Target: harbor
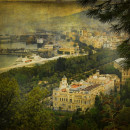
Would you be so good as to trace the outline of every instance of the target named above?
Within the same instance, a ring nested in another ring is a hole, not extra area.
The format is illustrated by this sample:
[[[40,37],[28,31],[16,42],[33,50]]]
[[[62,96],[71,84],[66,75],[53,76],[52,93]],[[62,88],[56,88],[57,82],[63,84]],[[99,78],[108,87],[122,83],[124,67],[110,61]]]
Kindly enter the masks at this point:
[[[36,65],[37,64],[44,64],[49,61],[56,60],[61,57],[67,58],[71,57],[73,56],[72,55],[59,55],[51,58],[42,58],[36,55],[31,55],[33,56],[29,58],[25,57],[26,58],[19,57],[16,59],[17,60],[13,62],[13,64],[6,67],[4,67],[0,68],[0,73],[2,73],[10,70],[16,68],[21,67],[25,67],[23,66],[28,67],[32,67]],[[74,56],[72,57],[77,56],[78,55],[73,55]]]

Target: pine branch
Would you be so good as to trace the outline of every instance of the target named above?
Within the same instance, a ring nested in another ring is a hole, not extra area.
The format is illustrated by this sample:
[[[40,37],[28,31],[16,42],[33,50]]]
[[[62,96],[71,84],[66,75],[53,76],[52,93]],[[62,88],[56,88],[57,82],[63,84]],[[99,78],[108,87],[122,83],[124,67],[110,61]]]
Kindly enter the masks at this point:
[[[97,1],[99,0],[78,0],[81,2],[79,2],[83,7],[90,6],[92,7],[88,10],[87,16],[95,18],[104,23],[108,22],[109,23],[113,22],[113,21],[115,22],[111,24],[111,28],[113,32],[118,33],[125,32],[128,37],[128,39],[123,42],[118,48],[118,49],[120,56],[125,58],[126,68],[130,68],[130,35],[130,0],[121,0],[117,2],[112,0],[108,0],[100,2]]]

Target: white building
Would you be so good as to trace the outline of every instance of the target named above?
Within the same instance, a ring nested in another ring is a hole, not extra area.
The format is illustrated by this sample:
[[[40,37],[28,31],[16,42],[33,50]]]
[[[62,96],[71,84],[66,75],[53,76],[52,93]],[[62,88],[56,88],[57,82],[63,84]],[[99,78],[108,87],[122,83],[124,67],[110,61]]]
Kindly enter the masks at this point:
[[[74,81],[69,85],[68,86],[67,79],[65,76],[63,77],[61,82],[59,88],[57,88],[53,89],[53,109],[56,110],[74,111],[75,111],[79,108],[81,108],[83,112],[84,111],[88,108],[93,106],[95,102],[95,99],[96,95],[100,95],[101,92],[107,94],[109,94],[111,91],[112,90],[114,91],[116,85],[119,92],[120,88],[120,80],[117,76],[112,74],[108,74],[100,75],[99,72],[98,70],[95,74],[89,77],[86,81],[82,80],[78,81],[80,82]]]

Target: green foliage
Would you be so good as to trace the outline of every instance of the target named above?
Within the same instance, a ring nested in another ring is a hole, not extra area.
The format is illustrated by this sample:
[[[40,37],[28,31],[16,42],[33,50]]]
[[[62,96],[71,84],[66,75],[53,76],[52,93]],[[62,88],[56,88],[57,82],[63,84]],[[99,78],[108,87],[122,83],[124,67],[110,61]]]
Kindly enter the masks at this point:
[[[22,100],[21,103],[21,109],[19,111],[19,117],[17,119],[16,123],[20,125],[16,126],[21,129],[43,129],[43,128],[47,130],[47,129],[51,129],[53,126],[53,113],[52,113],[45,109],[46,107],[44,101],[45,98],[47,94],[47,91],[45,90],[43,90],[39,87],[37,87],[35,88],[26,95],[25,96]]]
[[[100,3],[97,3],[98,0],[79,0],[83,6],[86,6],[91,4],[96,7],[95,8],[91,8],[88,13],[89,16],[94,16],[100,20],[100,21],[105,22],[110,22],[114,20],[119,21],[112,26],[114,30],[114,31],[119,32],[123,31],[129,34],[130,34],[130,22],[129,24],[130,16],[129,18],[130,5],[129,7],[130,3],[129,0],[123,0],[116,2],[118,1],[114,1],[110,0],[104,1]]]
[[[14,117],[17,111],[17,105],[19,102],[19,90],[18,85],[15,79],[9,79],[8,77],[3,79],[1,77],[0,80],[0,129],[4,129],[2,128],[7,127],[11,124]]]
[[[116,121],[118,128],[126,130],[124,129],[130,129],[130,107],[126,107],[122,109],[116,118],[117,123]]]
[[[103,93],[100,97],[96,95],[95,103],[94,107],[87,110],[83,114],[80,110],[75,113],[59,112],[53,112],[47,108],[47,100],[44,99],[50,95],[54,87],[58,87],[60,79],[62,78],[64,74],[68,77],[69,82],[74,79],[79,80],[82,78],[86,79],[86,77],[93,73],[96,69],[100,69],[102,73],[114,73],[118,74],[117,70],[113,68],[113,65],[108,63],[117,58],[116,52],[108,50],[100,50],[95,55],[76,57],[67,59],[61,58],[56,61],[52,61],[47,63],[43,65],[37,66],[30,68],[22,67],[24,68],[18,68],[2,74],[0,76],[0,93],[1,97],[0,102],[2,104],[0,107],[1,114],[0,121],[0,128],[3,129],[46,129],[44,130],[55,129],[60,130],[75,129],[79,130],[90,129],[94,130],[108,128],[119,127],[120,125],[123,129],[125,126],[118,122],[117,122],[118,118],[122,123],[122,120],[118,113],[123,110],[123,106],[128,107],[130,103],[129,90],[129,79],[126,83],[121,89],[120,95],[118,92],[114,93],[112,92],[110,96],[104,96]],[[40,80],[43,83],[38,84]],[[126,119],[127,124],[129,119]],[[20,88],[22,92],[21,94],[19,88]],[[11,78],[15,76],[15,79]],[[59,69],[60,65],[62,67]]]
[[[128,101],[128,104],[130,99],[130,98],[128,94],[129,92],[129,82],[130,80],[128,80],[125,86],[123,86],[120,93],[118,92],[114,93],[113,91],[110,95],[105,95],[101,94],[100,96],[96,96],[95,101],[95,105],[91,108],[87,109],[86,112],[83,113],[78,111],[76,112],[72,115],[72,119],[71,118],[67,118],[72,120],[68,120],[67,121],[67,125],[63,126],[65,128],[62,128],[65,130],[74,129],[81,130],[88,129],[92,130],[109,129],[124,129],[122,130],[129,129],[130,127],[130,108],[126,102]],[[64,120],[64,123],[61,124],[66,124]],[[61,127],[60,128],[62,129]]]
[[[60,72],[65,71],[66,67],[65,69],[65,65],[66,59],[64,58],[59,58],[56,63],[56,70],[58,71],[62,71]]]
[[[100,97],[97,95],[95,98],[95,107],[99,110],[101,111],[102,110],[102,106]]]
[[[130,66],[130,58],[129,60],[130,56],[130,50],[129,52],[130,48],[130,38],[129,40],[125,40],[121,45],[119,45],[117,49],[120,53],[120,55],[121,57],[126,59],[124,62],[124,68],[128,69]]]
[[[78,39],[77,39],[73,42],[78,43],[80,51],[80,53],[83,53],[82,49],[83,50],[86,52],[89,52],[89,54],[93,54],[92,51],[93,49],[94,51],[94,47],[91,45],[88,46],[87,44],[80,41],[79,38],[78,36]],[[75,44],[74,45],[75,47]]]
[[[125,86],[124,84],[121,88],[121,93],[120,91],[121,95],[121,100],[123,104],[127,107],[130,107],[130,79],[128,79],[125,84]]]
[[[101,69],[101,73],[109,72],[110,73],[118,73],[116,69],[113,66],[109,67],[111,65],[106,66],[103,66],[106,64],[111,62],[117,58],[118,57],[116,52],[111,50],[98,50],[97,54],[85,56],[81,56],[70,58],[59,58],[58,60],[50,61],[46,63],[43,65],[37,65],[31,68],[25,67],[13,69],[7,72],[0,74],[1,76],[1,78],[9,77],[10,78],[15,78],[18,83],[23,94],[26,93],[27,93],[33,89],[35,87],[36,87],[40,80],[41,81],[43,82],[39,85],[42,88],[46,87],[51,93],[48,95],[51,95],[54,87],[58,87],[59,83],[64,74],[65,75],[68,77],[68,81],[70,84],[71,80],[76,79],[76,80],[85,79],[90,75],[97,69]]]
[[[111,28],[114,32],[118,33],[122,33],[123,32],[126,36],[125,41],[123,38],[122,41],[123,41],[121,45],[118,47],[118,51],[121,57],[124,57],[126,61],[125,60],[126,65],[125,68],[130,68],[130,50],[129,52],[130,44],[130,11],[130,1],[128,0],[110,0],[100,1],[100,2],[97,0],[78,0],[80,4],[84,7],[85,7],[91,4],[92,8],[90,8],[87,14],[88,16],[93,17],[100,20],[101,22],[106,23],[104,22],[113,23],[111,24]]]
[[[113,64],[107,64],[101,67],[100,68],[100,72],[104,74],[116,74],[121,80],[121,72],[117,69],[115,69]]]
[[[3,79],[0,78],[0,120],[0,129],[31,129],[29,130],[35,129],[39,129],[39,130],[44,128],[46,130],[52,129],[54,126],[53,121],[54,123],[53,112],[50,111],[46,109],[46,103],[45,98],[48,93],[46,89],[41,89],[40,87],[36,87],[32,89],[29,93],[23,94],[25,95],[20,96],[20,93],[18,85],[16,81],[17,80],[7,78]]]

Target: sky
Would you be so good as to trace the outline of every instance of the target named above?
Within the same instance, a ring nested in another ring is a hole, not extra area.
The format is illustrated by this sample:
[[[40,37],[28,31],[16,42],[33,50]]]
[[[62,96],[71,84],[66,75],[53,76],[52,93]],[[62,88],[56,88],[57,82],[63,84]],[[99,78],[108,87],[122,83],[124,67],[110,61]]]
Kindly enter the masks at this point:
[[[16,34],[30,32],[34,32],[35,30],[36,29],[41,27],[42,29],[42,22],[52,17],[55,17],[60,16],[60,17],[69,15],[83,11],[84,9],[80,6],[74,3],[65,3],[67,4],[57,3],[20,3],[14,2],[10,3],[2,2],[4,3],[0,3],[0,33],[12,34]]]

